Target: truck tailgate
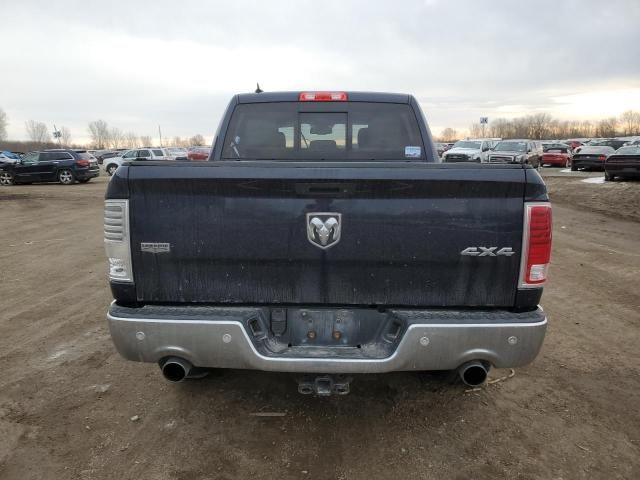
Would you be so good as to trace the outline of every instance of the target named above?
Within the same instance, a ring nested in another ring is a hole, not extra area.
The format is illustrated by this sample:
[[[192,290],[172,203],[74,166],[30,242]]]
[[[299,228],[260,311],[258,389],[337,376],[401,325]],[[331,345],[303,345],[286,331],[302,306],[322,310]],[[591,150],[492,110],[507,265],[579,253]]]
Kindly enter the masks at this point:
[[[519,166],[495,166],[369,163],[345,167],[326,163],[292,163],[263,161],[131,166],[129,170],[132,257],[137,300],[144,303],[319,304],[325,305],[482,306],[513,307],[518,281],[522,238],[525,171]],[[329,249],[309,240],[309,219],[324,213],[340,214],[340,238]]]

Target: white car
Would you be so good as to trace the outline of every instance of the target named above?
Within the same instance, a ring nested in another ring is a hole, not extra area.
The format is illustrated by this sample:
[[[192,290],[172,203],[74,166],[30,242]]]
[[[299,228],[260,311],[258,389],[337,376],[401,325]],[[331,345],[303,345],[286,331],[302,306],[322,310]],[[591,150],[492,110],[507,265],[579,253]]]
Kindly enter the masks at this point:
[[[125,161],[154,160],[167,160],[168,158],[162,148],[144,147],[126,151],[120,156],[105,159],[103,164],[105,170],[109,176],[113,175],[119,166],[121,166]]]
[[[442,156],[443,162],[468,162],[485,163],[487,160],[489,152],[494,145],[494,141],[490,139],[473,139],[469,140],[463,140],[456,142],[452,148],[445,152]]]
[[[188,160],[188,152],[186,148],[178,147],[168,147],[163,149],[167,160],[181,160],[185,161]]]
[[[18,160],[18,156],[12,153],[7,151],[8,152],[0,152],[0,163],[14,163]]]

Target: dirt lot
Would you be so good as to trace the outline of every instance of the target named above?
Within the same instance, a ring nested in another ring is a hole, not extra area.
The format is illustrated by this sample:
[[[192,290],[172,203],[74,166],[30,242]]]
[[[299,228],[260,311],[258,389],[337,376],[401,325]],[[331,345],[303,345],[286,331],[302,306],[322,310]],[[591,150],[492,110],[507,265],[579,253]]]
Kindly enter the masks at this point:
[[[545,170],[555,205],[555,238],[552,277],[542,301],[551,321],[544,349],[534,364],[516,371],[515,377],[472,393],[444,381],[442,376],[410,373],[359,377],[349,397],[322,399],[298,396],[292,375],[239,371],[224,372],[199,382],[167,385],[154,365],[123,361],[113,350],[104,317],[111,298],[106,284],[101,231],[104,178],[83,186],[36,185],[0,188],[0,349],[3,366],[0,378],[0,477],[4,480],[51,479],[239,479],[254,478],[351,479],[498,478],[547,479],[640,478],[640,215],[640,183],[586,184],[579,180],[587,175]],[[280,412],[284,416],[258,417],[256,412]],[[508,372],[493,370],[491,376],[496,379]]]

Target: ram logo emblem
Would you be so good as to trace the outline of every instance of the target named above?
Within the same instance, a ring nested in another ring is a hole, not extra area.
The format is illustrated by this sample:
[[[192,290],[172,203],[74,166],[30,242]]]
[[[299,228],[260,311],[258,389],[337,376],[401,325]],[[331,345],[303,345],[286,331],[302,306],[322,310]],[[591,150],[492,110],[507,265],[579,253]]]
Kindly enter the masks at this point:
[[[341,214],[328,212],[315,212],[306,214],[307,238],[315,246],[322,249],[327,249],[335,245],[339,242],[341,235]]]
[[[511,247],[503,247],[499,249],[496,247],[468,247],[460,252],[461,255],[466,256],[478,256],[480,257],[485,256],[511,256],[515,253]]]

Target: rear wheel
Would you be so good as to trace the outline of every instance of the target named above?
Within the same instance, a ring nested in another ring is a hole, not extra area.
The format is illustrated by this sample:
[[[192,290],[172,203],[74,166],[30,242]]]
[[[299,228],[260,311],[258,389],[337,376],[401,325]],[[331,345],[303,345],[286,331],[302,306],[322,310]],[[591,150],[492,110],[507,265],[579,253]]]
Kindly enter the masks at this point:
[[[605,170],[604,179],[605,177],[605,181],[614,181],[615,177],[615,176],[608,174]]]
[[[106,172],[107,172],[109,176],[113,176],[118,167],[116,164],[109,164],[106,168]]]
[[[75,178],[72,171],[68,169],[63,169],[58,172],[58,181],[62,184],[66,185],[70,185],[74,183],[75,182]]]
[[[570,169],[571,167],[571,171],[577,171],[577,166],[575,166],[572,162]]]
[[[9,186],[14,184],[15,183],[13,175],[9,172],[0,172],[0,185],[5,186]]]

